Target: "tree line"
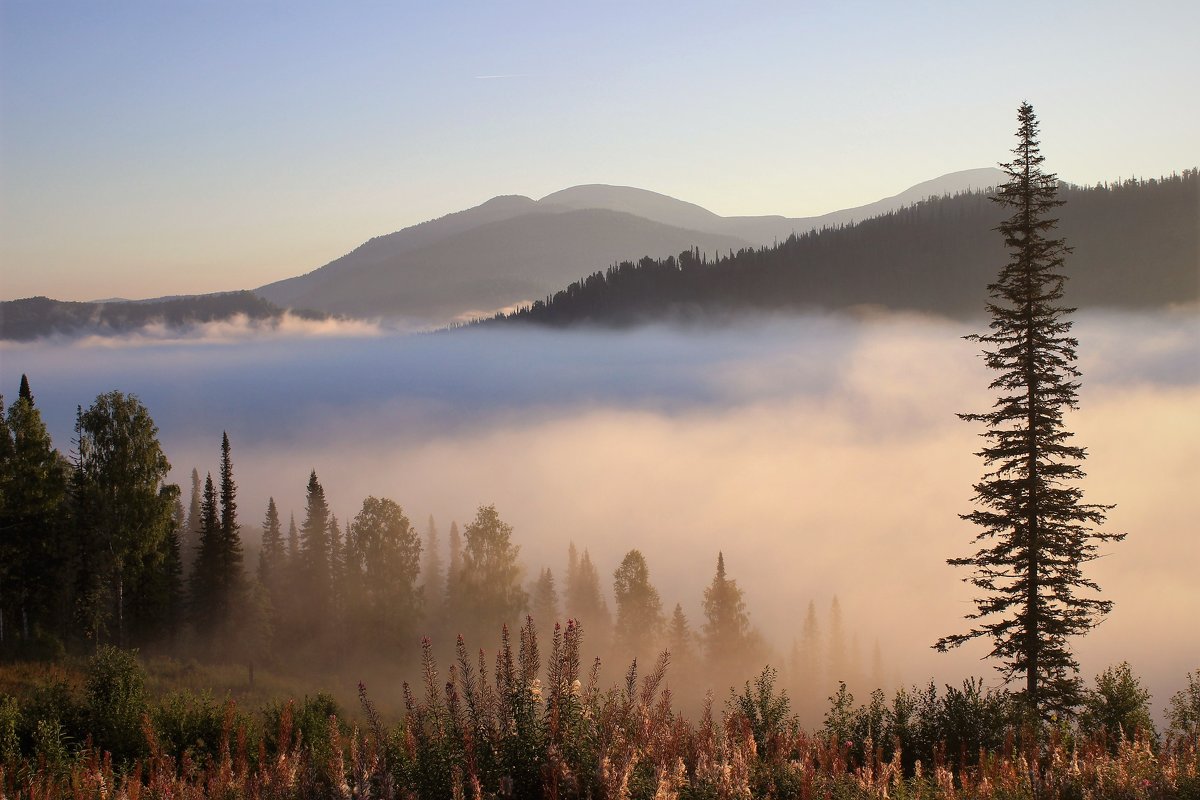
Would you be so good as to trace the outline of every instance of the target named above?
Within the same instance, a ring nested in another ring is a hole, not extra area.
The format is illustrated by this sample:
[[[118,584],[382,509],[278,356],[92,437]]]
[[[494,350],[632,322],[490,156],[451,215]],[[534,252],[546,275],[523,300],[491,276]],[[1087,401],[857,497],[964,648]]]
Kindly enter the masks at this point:
[[[718,552],[713,577],[699,599],[704,619],[693,625],[680,602],[664,604],[642,551],[629,549],[609,578],[601,573],[587,549],[568,543],[563,571],[546,566],[527,573],[512,528],[492,505],[480,507],[467,525],[450,524],[445,543],[432,515],[421,534],[401,505],[390,498],[366,497],[354,518],[338,521],[315,470],[309,473],[303,513],[284,516],[271,497],[259,524],[242,522],[231,438],[222,433],[215,474],[191,470],[188,495],[166,480],[170,469],[149,411],[132,395],[109,391],[77,414],[73,453],[67,457],[53,447],[25,375],[15,402],[5,408],[0,399],[0,654],[10,657],[51,657],[111,644],[222,661],[295,664],[326,670],[362,663],[415,663],[423,636],[432,637],[442,652],[452,652],[459,635],[473,647],[492,640],[502,625],[517,631],[531,615],[545,635],[571,618],[586,632],[586,655],[648,663],[666,648],[683,675],[691,664],[718,682],[754,670],[769,658],[767,644],[750,620],[743,591]],[[784,672],[800,687],[813,682],[823,687],[867,672],[849,657],[836,597],[827,619],[829,661],[814,667],[824,644],[812,605]]]

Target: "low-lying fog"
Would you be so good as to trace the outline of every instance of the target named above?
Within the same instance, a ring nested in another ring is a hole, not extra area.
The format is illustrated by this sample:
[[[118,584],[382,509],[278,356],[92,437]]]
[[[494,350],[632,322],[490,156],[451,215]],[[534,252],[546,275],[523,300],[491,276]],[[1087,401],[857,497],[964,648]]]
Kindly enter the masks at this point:
[[[11,399],[24,371],[60,449],[68,450],[75,407],[112,388],[134,393],[151,409],[177,480],[186,489],[191,468],[216,471],[222,429],[231,437],[244,536],[255,540],[268,496],[302,519],[307,475],[315,467],[339,520],[351,519],[368,493],[398,500],[421,531],[432,513],[444,536],[451,520],[467,523],[481,504],[493,503],[513,528],[529,575],[548,565],[561,580],[569,541],[589,549],[605,581],[627,549],[642,549],[667,610],[680,601],[695,627],[701,622],[700,599],[723,549],[729,573],[744,588],[753,623],[779,648],[789,647],[810,598],[825,608],[836,593],[865,653],[879,640],[888,674],[909,683],[982,675],[997,684],[982,642],[946,656],[929,650],[936,637],[964,629],[970,591],[944,559],[973,552],[974,529],[956,516],[971,509],[971,485],[981,474],[979,426],[958,420],[954,413],[986,410],[992,399],[977,346],[960,338],[972,325],[905,316],[858,320],[813,316],[726,327],[597,332],[487,329],[432,335],[397,335],[357,328],[338,336],[239,337],[224,328],[186,340],[4,346],[2,388]],[[1082,367],[1081,409],[1067,419],[1088,452],[1086,500],[1115,504],[1109,527],[1130,534],[1087,569],[1117,604],[1111,616],[1076,648],[1086,676],[1125,659],[1146,679],[1160,707],[1200,662],[1200,549],[1195,506],[1200,470],[1200,314],[1180,311],[1151,316],[1082,314],[1075,317]]]

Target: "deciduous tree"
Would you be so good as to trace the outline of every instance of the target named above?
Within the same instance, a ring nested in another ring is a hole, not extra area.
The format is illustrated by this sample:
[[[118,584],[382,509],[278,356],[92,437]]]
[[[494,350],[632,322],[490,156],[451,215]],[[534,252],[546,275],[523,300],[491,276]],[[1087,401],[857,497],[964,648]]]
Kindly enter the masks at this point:
[[[99,579],[94,586],[101,591],[84,593],[84,604],[95,606],[94,613],[81,608],[95,635],[109,616],[115,617],[117,644],[125,644],[126,580],[147,555],[159,549],[170,529],[175,493],[166,490],[164,481],[170,467],[157,438],[158,431],[146,407],[134,396],[115,391],[98,396],[92,406],[78,414],[76,429],[77,452],[74,477],[77,521],[83,534],[88,570]]]

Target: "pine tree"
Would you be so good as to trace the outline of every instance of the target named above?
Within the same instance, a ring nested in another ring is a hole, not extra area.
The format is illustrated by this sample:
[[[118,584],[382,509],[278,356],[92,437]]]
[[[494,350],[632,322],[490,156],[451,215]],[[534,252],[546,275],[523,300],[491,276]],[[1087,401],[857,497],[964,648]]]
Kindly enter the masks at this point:
[[[1078,665],[1070,650],[1069,639],[1087,633],[1113,605],[1110,601],[1082,595],[1081,590],[1099,593],[1099,585],[1084,576],[1082,565],[1098,557],[1097,542],[1123,539],[1124,535],[1097,532],[1111,506],[1084,504],[1079,486],[1086,450],[1073,444],[1063,422],[1064,411],[1077,408],[1076,340],[1070,334],[1072,309],[1063,305],[1064,259],[1071,249],[1052,235],[1057,221],[1050,215],[1059,204],[1057,176],[1043,172],[1036,117],[1031,106],[1023,102],[1018,111],[1017,143],[1012,161],[1001,165],[1009,177],[994,199],[1013,214],[999,226],[1011,257],[989,289],[990,333],[967,337],[984,345],[985,364],[999,373],[989,386],[1000,393],[990,412],[959,415],[966,420],[986,424],[981,455],[987,471],[974,486],[977,509],[961,516],[980,528],[975,540],[981,547],[974,555],[948,560],[951,565],[971,567],[973,574],[963,580],[982,592],[967,619],[982,620],[971,631],[942,638],[934,647],[943,651],[981,636],[991,640],[993,656],[1007,679],[1024,676],[1026,702],[1043,713],[1074,706],[1079,697]]]

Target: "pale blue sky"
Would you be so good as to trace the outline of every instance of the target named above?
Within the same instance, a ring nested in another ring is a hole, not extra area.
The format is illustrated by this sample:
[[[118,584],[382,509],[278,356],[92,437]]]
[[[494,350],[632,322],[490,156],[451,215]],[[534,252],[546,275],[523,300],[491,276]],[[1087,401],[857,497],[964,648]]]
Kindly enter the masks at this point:
[[[870,202],[946,172],[993,164],[1007,156],[1019,102],[1031,101],[1042,120],[1048,167],[1076,182],[1168,173],[1200,162],[1200,110],[1193,97],[1200,82],[1200,3],[1058,3],[506,3],[26,2],[0,0],[0,298],[45,294],[66,299],[155,295],[251,287],[318,267],[371,237],[512,192],[537,197],[574,184],[597,182],[636,185],[698,203],[718,213],[810,215]]]

